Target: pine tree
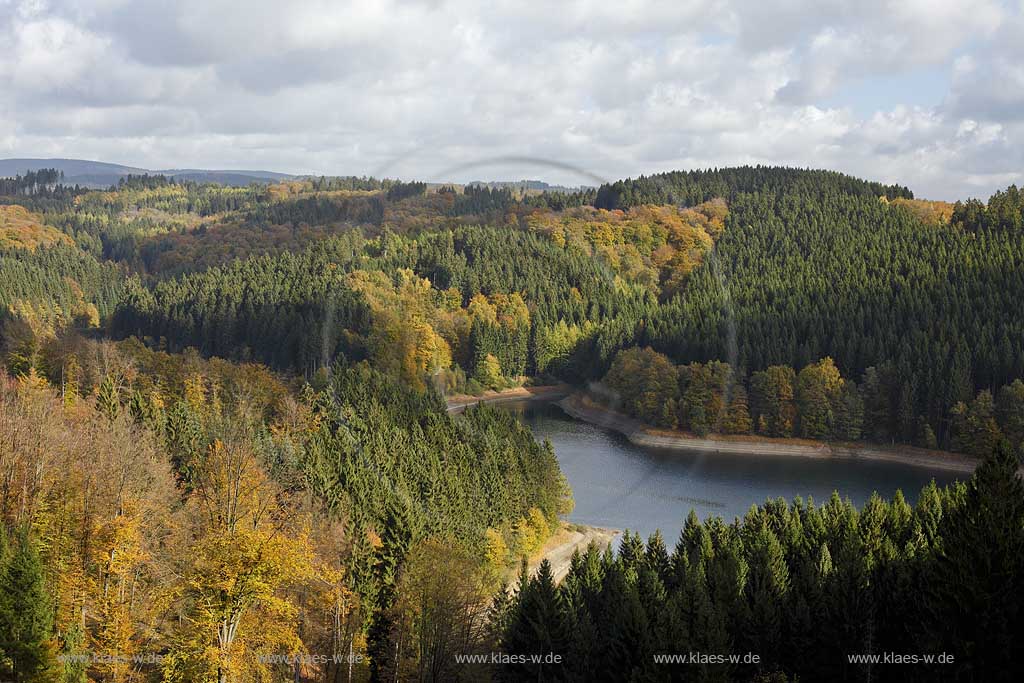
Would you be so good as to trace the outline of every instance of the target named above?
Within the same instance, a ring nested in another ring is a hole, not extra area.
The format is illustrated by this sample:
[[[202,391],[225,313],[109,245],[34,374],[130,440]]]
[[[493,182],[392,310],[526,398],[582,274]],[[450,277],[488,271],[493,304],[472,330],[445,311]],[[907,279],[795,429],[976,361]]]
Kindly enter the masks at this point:
[[[889,441],[893,436],[890,426],[892,411],[890,391],[885,373],[881,369],[874,367],[869,367],[865,371],[861,385],[861,394],[863,401],[863,430],[865,438],[881,442]]]
[[[731,530],[719,545],[706,572],[708,591],[713,603],[720,612],[725,628],[732,634],[740,634],[748,618],[747,604],[744,598],[749,571],[749,567],[744,556],[740,535]]]
[[[848,665],[844,653],[872,653],[878,650],[873,638],[874,608],[870,586],[872,556],[860,536],[855,511],[848,501],[838,504],[837,495],[827,506],[835,511],[830,513],[833,518],[829,547],[834,567],[829,576],[826,600],[827,607],[825,620],[826,650],[833,663],[833,670],[858,669],[860,665]]]
[[[619,562],[625,570],[629,570],[636,572],[644,558],[644,544],[638,533],[632,533],[628,530],[626,530],[620,543],[618,555]]]
[[[684,523],[679,542],[690,566],[705,562],[711,558],[713,553],[712,543],[706,527],[701,522],[695,511],[692,507]]]
[[[371,680],[384,680],[387,673],[396,671],[402,656],[400,644],[392,644],[393,619],[388,611],[394,599],[400,564],[408,551],[413,533],[411,529],[411,516],[408,507],[392,497],[388,502],[382,542],[374,568],[375,574],[377,604],[367,636],[367,651],[371,658]]]
[[[107,374],[97,389],[97,405],[102,412],[111,420],[115,419],[120,411],[120,399],[118,381],[114,376]]]
[[[680,592],[679,599],[674,608],[682,610],[686,633],[690,643],[681,643],[676,647],[688,645],[685,649],[681,647],[677,651],[694,651],[704,653],[722,653],[730,651],[731,645],[725,615],[711,599],[703,565],[696,565],[693,571],[688,574],[686,584]],[[698,669],[703,680],[729,680],[729,667],[719,664],[699,665]]]

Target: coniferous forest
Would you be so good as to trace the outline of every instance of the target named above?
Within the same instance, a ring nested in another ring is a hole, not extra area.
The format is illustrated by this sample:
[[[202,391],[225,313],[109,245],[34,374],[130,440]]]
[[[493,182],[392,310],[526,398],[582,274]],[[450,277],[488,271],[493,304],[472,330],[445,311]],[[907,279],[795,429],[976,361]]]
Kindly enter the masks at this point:
[[[667,173],[567,192],[346,177],[312,177],[236,187],[132,174],[105,191],[65,185],[55,169],[0,180],[0,679],[18,681],[638,681],[1019,680],[1024,666],[1014,655],[1024,635],[1024,489],[1019,472],[1024,426],[1024,196],[1017,187],[953,204],[917,199],[909,189],[824,171],[761,166]],[[877,444],[957,453],[978,466],[965,482],[873,499],[859,509],[841,498],[758,501],[742,519],[699,518],[680,502],[681,538],[625,536],[615,549],[578,552],[561,582],[546,561],[528,570],[574,505],[553,448],[501,407],[480,404],[454,415],[445,398],[557,382],[601,396],[610,407],[649,425],[691,435]],[[887,655],[953,655],[953,660],[886,665],[870,658]],[[740,661],[672,660],[690,654],[739,653]]]

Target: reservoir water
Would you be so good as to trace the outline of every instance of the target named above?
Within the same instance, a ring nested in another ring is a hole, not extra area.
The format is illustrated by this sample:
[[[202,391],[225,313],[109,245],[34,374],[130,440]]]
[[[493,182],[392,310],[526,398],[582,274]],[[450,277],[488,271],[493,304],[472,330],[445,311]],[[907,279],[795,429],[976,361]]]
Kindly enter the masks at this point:
[[[885,462],[850,460],[824,460],[787,456],[707,453],[703,454],[647,448],[634,445],[618,434],[567,416],[554,402],[518,402],[502,404],[530,426],[538,440],[549,439],[575,497],[575,509],[568,518],[570,522],[639,532],[645,538],[659,527],[670,547],[674,545],[686,516],[692,507],[702,519],[715,514],[729,521],[745,514],[751,505],[780,496],[790,501],[797,495],[824,503],[835,489],[859,507],[876,491],[887,499],[899,488],[912,505],[920,489],[934,478],[939,486],[970,476],[965,473]]]

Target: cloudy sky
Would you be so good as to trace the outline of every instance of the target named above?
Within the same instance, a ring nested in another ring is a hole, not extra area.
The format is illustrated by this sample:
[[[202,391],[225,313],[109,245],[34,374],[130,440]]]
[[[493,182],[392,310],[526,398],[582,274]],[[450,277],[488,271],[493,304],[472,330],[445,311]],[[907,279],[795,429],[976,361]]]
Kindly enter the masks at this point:
[[[908,184],[920,197],[986,197],[996,188],[1024,181],[1024,0],[758,0],[560,0],[345,1],[217,0],[0,0],[0,157],[76,157],[147,167],[260,168],[294,173],[369,174],[436,180],[539,178],[574,185],[670,169],[761,163],[833,168],[873,179]],[[557,162],[550,167],[526,158]]]

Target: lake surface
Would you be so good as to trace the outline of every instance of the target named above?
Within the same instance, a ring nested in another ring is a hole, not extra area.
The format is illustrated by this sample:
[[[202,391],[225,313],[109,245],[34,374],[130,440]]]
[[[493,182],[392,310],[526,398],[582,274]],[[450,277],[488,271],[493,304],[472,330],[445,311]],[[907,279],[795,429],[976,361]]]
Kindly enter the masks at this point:
[[[678,537],[682,524],[692,507],[702,519],[715,514],[729,520],[745,514],[752,504],[780,496],[789,500],[799,495],[823,504],[835,489],[859,507],[876,491],[888,498],[900,488],[909,502],[914,502],[920,489],[934,478],[939,486],[970,476],[959,472],[883,462],[843,460],[832,461],[779,455],[701,454],[642,447],[633,444],[618,434],[567,416],[554,402],[518,402],[501,404],[530,426],[538,440],[549,439],[575,497],[575,510],[569,517],[570,522],[640,532],[644,538],[660,527],[670,549]]]

